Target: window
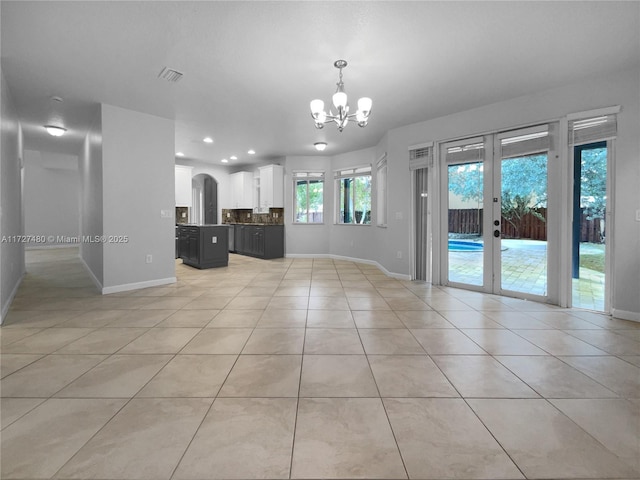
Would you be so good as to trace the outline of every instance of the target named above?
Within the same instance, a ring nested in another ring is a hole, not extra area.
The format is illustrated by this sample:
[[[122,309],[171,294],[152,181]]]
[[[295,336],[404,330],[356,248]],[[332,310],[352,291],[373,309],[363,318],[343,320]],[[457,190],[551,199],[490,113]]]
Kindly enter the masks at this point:
[[[387,223],[387,157],[386,153],[377,161],[376,178],[377,206],[377,213],[376,217],[378,226],[386,227]]]
[[[323,202],[324,172],[293,172],[294,190],[294,215],[293,224],[319,224],[323,223]]]
[[[371,222],[371,166],[369,166],[346,169],[335,172],[337,198],[337,223],[344,224],[369,225]]]

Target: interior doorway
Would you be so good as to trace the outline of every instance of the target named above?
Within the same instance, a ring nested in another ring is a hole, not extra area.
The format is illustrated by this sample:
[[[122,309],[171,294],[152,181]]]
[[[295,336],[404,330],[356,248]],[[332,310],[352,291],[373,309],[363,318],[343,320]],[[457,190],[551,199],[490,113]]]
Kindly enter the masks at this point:
[[[214,178],[207,174],[199,174],[194,176],[192,180],[193,196],[192,223],[201,224],[218,224],[218,201],[217,182]]]

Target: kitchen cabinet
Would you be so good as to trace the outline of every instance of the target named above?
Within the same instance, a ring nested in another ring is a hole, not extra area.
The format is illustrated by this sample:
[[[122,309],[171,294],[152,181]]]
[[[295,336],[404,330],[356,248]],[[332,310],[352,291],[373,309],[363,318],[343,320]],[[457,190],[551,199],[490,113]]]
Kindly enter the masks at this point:
[[[235,224],[234,229],[235,249],[236,253],[265,259],[280,258],[284,256],[284,225],[248,225]]]
[[[183,263],[201,269],[208,268],[219,267],[228,265],[228,226],[224,225],[182,225],[178,227],[178,234],[179,256],[183,261]]]
[[[175,205],[182,207],[192,207],[192,167],[179,165],[175,165]]]
[[[259,168],[260,187],[259,194],[259,207],[261,211],[268,211],[269,208],[284,208],[284,167],[277,165],[270,165]]]
[[[249,172],[237,172],[229,176],[231,185],[231,201],[230,208],[235,209],[254,209],[254,196],[253,173]]]

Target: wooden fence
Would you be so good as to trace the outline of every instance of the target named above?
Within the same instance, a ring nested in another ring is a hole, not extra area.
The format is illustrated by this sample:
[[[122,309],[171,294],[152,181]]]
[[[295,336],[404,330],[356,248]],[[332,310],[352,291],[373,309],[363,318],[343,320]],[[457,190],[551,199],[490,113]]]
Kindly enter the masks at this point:
[[[449,233],[463,234],[468,235],[482,235],[483,210],[471,209],[449,209],[448,223]],[[518,232],[514,226],[502,218],[501,234],[503,238],[517,238],[537,240],[546,240],[547,236],[547,223],[536,216],[529,214],[522,219]],[[601,232],[604,232],[604,218],[600,218],[588,219],[583,213],[581,227],[581,235],[580,242],[602,243],[604,238]],[[546,208],[541,208],[536,210],[546,219]]]

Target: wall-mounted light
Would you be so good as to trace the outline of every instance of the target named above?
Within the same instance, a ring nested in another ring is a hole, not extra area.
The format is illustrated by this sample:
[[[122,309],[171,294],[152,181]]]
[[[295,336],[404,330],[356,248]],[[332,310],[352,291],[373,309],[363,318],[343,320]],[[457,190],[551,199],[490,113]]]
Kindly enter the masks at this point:
[[[67,129],[59,126],[47,125],[43,126],[49,134],[53,136],[58,137],[63,135],[66,133]]]
[[[326,149],[327,145],[327,143],[325,142],[316,142],[315,144],[314,142],[314,147],[315,147],[317,151],[323,151]]]

